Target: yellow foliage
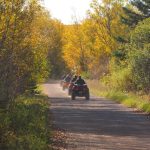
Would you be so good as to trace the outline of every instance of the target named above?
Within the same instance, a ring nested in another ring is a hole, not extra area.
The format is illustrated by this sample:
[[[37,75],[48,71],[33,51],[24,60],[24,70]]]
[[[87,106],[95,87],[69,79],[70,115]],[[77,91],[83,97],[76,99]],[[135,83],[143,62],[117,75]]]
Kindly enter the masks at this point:
[[[88,17],[79,24],[80,23],[75,23],[74,25],[68,26],[65,27],[64,40],[63,56],[69,68],[79,68],[80,71],[82,71],[91,70],[94,68],[100,69],[99,65],[100,66],[104,66],[101,68],[106,68],[108,71],[107,66],[109,62],[109,58],[114,50],[115,50],[119,47],[119,43],[117,42],[116,38],[120,36],[121,37],[125,35],[126,33],[126,26],[121,23],[120,19],[120,15],[123,15],[122,4],[117,1],[111,0],[103,0],[102,3],[99,3],[98,0],[94,0],[91,4],[91,9],[88,13]]]

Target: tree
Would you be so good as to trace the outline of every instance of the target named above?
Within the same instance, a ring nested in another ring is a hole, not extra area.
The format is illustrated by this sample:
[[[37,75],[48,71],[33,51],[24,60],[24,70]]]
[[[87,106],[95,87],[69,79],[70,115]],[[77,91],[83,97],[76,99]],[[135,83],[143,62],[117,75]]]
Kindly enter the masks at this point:
[[[86,48],[89,49],[91,57],[90,61],[94,62],[90,64],[90,68],[91,72],[95,72],[95,77],[103,76],[103,75],[108,73],[109,69],[109,63],[112,57],[112,53],[117,50],[120,45],[120,42],[118,42],[118,37],[121,37],[125,35],[127,30],[126,29],[127,27],[121,23],[120,18],[120,17],[123,13],[122,7],[122,3],[119,2],[114,0],[103,0],[100,4],[97,0],[93,0],[91,4],[91,9],[88,14],[89,14],[88,19],[84,22],[86,38],[84,39],[88,40],[85,42],[88,43]]]
[[[87,52],[85,48],[85,42],[83,34],[84,34],[82,29],[82,25],[78,23],[73,24],[75,25],[67,26],[65,27],[64,40],[64,46],[63,50],[64,56],[63,56],[68,66],[71,70],[74,70],[78,72],[86,71],[87,69],[87,61],[86,52]]]
[[[114,64],[112,68],[110,76],[108,76],[108,84],[118,90],[127,91],[131,91],[149,94],[150,88],[150,43],[149,45],[150,37],[150,18],[148,18],[139,23],[131,33],[130,36],[129,43],[126,43],[125,46],[124,45],[127,54],[127,58],[118,65],[119,64]]]
[[[142,90],[140,91],[145,92],[148,94],[150,90],[150,42],[149,44],[150,38],[150,18],[148,18],[139,23],[133,31],[131,35],[131,38],[128,50],[129,50],[129,64],[131,68],[132,74],[132,79],[136,90]]]
[[[1,76],[0,85],[1,100],[7,101],[14,98],[14,96],[19,89],[18,88],[18,79],[19,81],[24,68],[26,67],[26,65],[22,66],[22,70],[20,70],[20,66],[24,64],[18,62],[21,58],[20,52],[18,51],[22,50],[21,53],[23,54],[27,54],[25,51],[27,50],[28,46],[25,41],[30,33],[30,28],[29,28],[33,18],[32,10],[30,8],[29,10],[29,5],[32,9],[32,5],[31,3],[25,7],[25,1],[21,1],[14,0],[16,1],[12,1],[4,0],[6,1],[1,1],[1,7],[0,12],[1,10],[0,17],[1,20],[0,25],[0,57],[1,55],[0,60],[1,64],[0,69]]]
[[[120,44],[116,39],[120,36],[121,37],[125,35],[126,33],[126,26],[120,22],[120,17],[122,13],[123,15],[122,4],[116,0],[103,0],[101,4],[98,0],[93,0],[91,4],[91,9],[88,11],[87,18],[83,20],[83,21],[79,23],[78,24],[77,20],[75,24],[71,26],[67,26],[65,32],[64,41],[64,58],[66,61],[67,65],[71,68],[78,68],[78,70],[85,72],[90,72],[90,74],[94,77],[98,78],[103,75],[103,74],[108,73],[109,67],[109,61],[111,60],[112,52],[116,50]]]
[[[47,60],[49,39],[49,35],[47,34],[49,29],[49,22],[51,21],[50,16],[42,7],[37,0],[30,1],[24,0],[1,0],[0,17],[0,100],[7,103],[12,100],[18,95],[23,93],[27,91],[33,91],[37,83],[41,81],[46,77],[48,73]]]
[[[64,25],[60,22],[57,20],[51,20],[49,23],[49,42],[48,46],[49,44],[48,51],[48,61],[51,68],[51,72],[50,77],[55,78],[60,78],[60,76],[62,76],[67,69],[65,62],[63,58],[63,51],[62,53],[63,47],[63,39]]]
[[[124,10],[127,16],[128,17],[122,17],[122,21],[126,24],[132,27],[135,27],[138,23],[138,22],[150,17],[150,1],[148,0],[132,0],[131,3],[131,7],[128,7],[128,5],[125,7],[123,7]]]

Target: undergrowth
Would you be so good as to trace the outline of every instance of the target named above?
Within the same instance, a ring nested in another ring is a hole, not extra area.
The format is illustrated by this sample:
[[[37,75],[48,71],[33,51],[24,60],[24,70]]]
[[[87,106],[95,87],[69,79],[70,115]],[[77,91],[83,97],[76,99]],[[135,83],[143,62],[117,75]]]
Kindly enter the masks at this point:
[[[118,102],[119,103],[121,103],[127,106],[128,107],[137,108],[139,110],[143,111],[147,113],[150,113],[150,99],[149,95],[137,95],[133,93],[124,92],[113,89],[110,88],[112,87],[107,87],[103,85],[103,84],[98,81],[94,80],[88,80],[88,84],[90,89],[92,93],[93,94],[97,96],[102,96]]]
[[[11,104],[8,110],[1,109],[0,112],[0,149],[5,150],[48,150],[50,130],[48,126],[48,106],[47,97],[43,96],[35,96],[29,97],[25,96],[21,96],[16,99],[16,101]]]

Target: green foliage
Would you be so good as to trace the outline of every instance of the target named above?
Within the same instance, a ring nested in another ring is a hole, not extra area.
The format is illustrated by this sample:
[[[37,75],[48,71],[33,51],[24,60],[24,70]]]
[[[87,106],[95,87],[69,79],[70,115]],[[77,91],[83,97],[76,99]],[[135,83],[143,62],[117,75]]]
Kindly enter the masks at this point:
[[[119,103],[121,103],[127,106],[128,107],[136,108],[137,109],[145,112],[150,113],[150,107],[149,96],[138,96],[134,94],[126,92],[123,92],[119,90],[115,90],[114,88],[104,86],[102,83],[96,80],[95,81],[93,80],[88,80],[88,84],[93,94],[99,96],[103,96],[110,99],[115,101]]]
[[[124,10],[127,16],[126,17],[122,17],[122,21],[126,24],[130,26],[134,26],[135,27],[138,23],[139,22],[145,19],[150,17],[150,4],[149,0],[131,0],[130,3],[132,7],[131,8],[127,6],[123,8],[125,9]]]
[[[81,75],[83,78],[88,79],[90,78],[90,73],[88,72],[82,72]]]
[[[148,18],[138,24],[136,28],[131,32],[130,41],[129,43],[124,46],[123,47],[126,55],[127,56],[122,59],[120,53],[116,52],[114,53],[113,58],[110,64],[110,74],[103,78],[103,81],[108,85],[118,90],[127,91],[141,92],[149,94],[150,88],[150,43],[149,45],[150,37],[150,19]]]
[[[47,150],[48,148],[48,136],[49,132],[48,125],[48,108],[47,97],[41,96],[36,96],[34,97],[20,97],[13,103],[8,111],[4,112],[3,113],[1,109],[0,116],[0,137],[1,141],[0,145],[0,149],[7,150],[27,150],[25,149],[32,150]]]
[[[150,113],[150,104],[148,100],[145,100],[141,97],[136,96],[136,95],[124,93],[120,91],[112,91],[114,90],[107,92],[107,94],[105,96],[109,98],[125,105],[129,107],[136,108],[139,110],[149,113]]]
[[[129,46],[129,50],[128,48],[129,54],[129,64],[131,68],[133,81],[135,85],[137,90],[139,90],[143,91],[147,93],[149,93],[150,89],[150,43],[149,45],[150,37],[150,18],[147,19],[140,23],[138,25],[132,33],[131,39],[131,43]]]
[[[131,36],[131,40],[130,40],[132,45],[136,45],[134,46],[139,49],[140,48],[145,48],[143,47],[147,45],[145,44],[149,44],[150,40],[150,18],[146,19],[141,22],[139,22],[139,23],[133,31],[132,30]]]
[[[139,91],[140,90],[144,92],[149,93],[150,89],[150,46],[148,47],[143,49],[143,51],[139,52],[140,51],[135,51],[134,54],[130,55],[130,63],[132,70],[131,69],[132,73],[132,78],[136,88]]]
[[[118,68],[115,70],[111,71],[111,74],[103,77],[101,81],[102,81],[107,85],[117,90],[128,91],[132,90],[132,82],[131,73],[131,69],[129,68]]]

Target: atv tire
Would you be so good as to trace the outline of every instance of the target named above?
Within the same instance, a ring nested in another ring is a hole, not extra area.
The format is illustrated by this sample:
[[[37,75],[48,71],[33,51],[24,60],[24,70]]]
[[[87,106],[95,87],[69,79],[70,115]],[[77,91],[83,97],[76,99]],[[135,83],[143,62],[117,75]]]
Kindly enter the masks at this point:
[[[89,92],[88,92],[85,97],[86,100],[89,100],[90,98]]]
[[[75,95],[76,94],[72,93],[71,98],[73,100],[75,100]]]

